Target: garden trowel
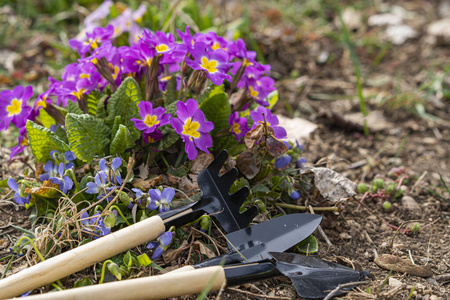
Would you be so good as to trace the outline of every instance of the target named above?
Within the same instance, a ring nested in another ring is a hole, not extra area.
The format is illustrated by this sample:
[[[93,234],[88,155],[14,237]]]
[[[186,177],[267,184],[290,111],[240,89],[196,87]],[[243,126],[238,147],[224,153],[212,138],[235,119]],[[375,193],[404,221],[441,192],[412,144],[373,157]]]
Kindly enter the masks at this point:
[[[238,285],[283,275],[289,278],[293,283],[299,296],[303,298],[316,299],[322,298],[341,284],[360,281],[364,280],[367,272],[360,272],[341,265],[325,261],[315,257],[295,254],[277,253],[270,253],[275,260],[263,260],[258,262],[237,264],[225,266],[212,266],[180,272],[174,271],[161,275],[127,280],[77,288],[63,291],[27,297],[34,300],[43,299],[53,300],[64,299],[103,299],[107,300],[118,299],[124,300],[129,299],[160,299],[200,293],[206,290],[218,290],[228,286]]]
[[[245,187],[232,194],[228,191],[237,178],[238,170],[234,168],[219,177],[219,172],[228,157],[228,153],[224,149],[206,169],[202,170],[198,176],[198,184],[202,192],[201,200],[190,204],[149,218],[71,250],[47,260],[4,279],[0,280],[0,299],[15,296],[50,283],[88,267],[127,250],[155,239],[172,226],[179,226],[194,221],[204,214],[211,215],[217,219],[226,232],[232,232],[247,226],[258,213],[257,206],[251,207],[241,214],[239,210],[249,193],[249,189]]]

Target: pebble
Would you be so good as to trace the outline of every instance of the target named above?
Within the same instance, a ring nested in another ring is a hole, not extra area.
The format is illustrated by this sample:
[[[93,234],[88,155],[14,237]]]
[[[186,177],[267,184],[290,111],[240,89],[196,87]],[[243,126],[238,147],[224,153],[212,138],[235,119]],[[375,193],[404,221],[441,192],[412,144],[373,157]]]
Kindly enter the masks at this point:
[[[439,43],[443,45],[448,44],[450,44],[450,29],[449,31],[450,23],[450,18],[443,18],[445,19],[438,20],[431,23],[430,24],[427,29],[427,33],[437,38]]]
[[[422,210],[420,206],[412,197],[408,196],[404,196],[403,198],[402,196],[402,204],[405,209],[406,209],[411,213],[416,214],[420,214]]]
[[[343,233],[340,233],[340,238],[343,239],[348,239],[348,240],[352,239],[352,236],[349,234],[345,232],[341,232]]]
[[[395,278],[390,277],[389,280],[389,286],[394,287],[398,287],[404,284],[399,280]]]

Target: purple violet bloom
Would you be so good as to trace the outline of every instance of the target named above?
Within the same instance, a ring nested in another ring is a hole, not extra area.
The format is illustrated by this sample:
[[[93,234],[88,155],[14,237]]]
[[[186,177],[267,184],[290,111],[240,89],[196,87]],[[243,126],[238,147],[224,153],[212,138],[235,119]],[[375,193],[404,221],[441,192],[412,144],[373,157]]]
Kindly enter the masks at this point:
[[[296,165],[297,168],[301,168],[303,164],[307,162],[306,158],[302,157],[301,158],[297,160]]]
[[[300,197],[300,193],[297,191],[295,190],[294,189],[290,195],[290,198],[293,200],[298,200]]]
[[[116,183],[120,185],[122,184],[122,180],[119,168],[120,167],[122,163],[122,159],[119,157],[115,157],[117,158],[114,158],[111,164],[112,173],[111,175],[110,169],[106,166],[106,161],[103,157],[99,162],[99,166],[101,170],[104,174],[110,174],[110,180],[112,183]]]
[[[85,210],[81,217],[81,223],[87,227],[82,230],[85,232],[93,236],[93,239],[96,239],[100,237],[108,234],[111,232],[110,228],[106,227],[103,219],[100,214],[101,213],[96,213],[91,217],[90,218],[88,214]]]
[[[172,240],[173,236],[173,233],[169,231],[162,233],[157,239],[157,242],[152,242],[147,245],[147,249],[149,249],[156,248],[153,253],[152,257],[150,258],[154,260],[159,258],[167,248]]]
[[[58,168],[58,173],[59,177],[53,176],[55,177],[50,177],[49,180],[54,184],[59,184],[59,190],[64,194],[66,194],[68,190],[72,189],[73,185],[73,181],[67,176],[64,176],[65,168],[64,170],[64,165],[61,161]]]
[[[279,139],[284,139],[287,135],[286,131],[283,127],[279,126],[278,127],[279,122],[277,117],[271,113],[270,109],[265,108],[262,106],[258,106],[256,110],[250,112],[251,117],[254,121],[253,125],[251,129],[255,129],[258,125],[263,124],[265,119],[266,124],[272,128],[274,132],[275,137]]]
[[[240,141],[240,138],[245,136],[246,133],[250,130],[247,123],[247,119],[243,117],[239,117],[239,112],[235,112],[231,114],[228,122],[230,126],[230,132],[235,135],[238,141]]]
[[[39,177],[42,182],[50,179],[51,178],[56,178],[56,177],[58,174],[58,168],[57,164],[50,160],[48,161],[47,161],[44,167],[44,170],[46,173],[40,175],[40,177]]]
[[[64,163],[64,167],[66,170],[75,166],[73,162],[76,158],[76,157],[72,151],[66,151],[63,156],[59,151],[54,150],[50,152],[50,155],[55,161]]]
[[[291,162],[292,158],[292,157],[286,154],[280,156],[275,159],[275,164],[276,168],[281,169],[288,165]]]
[[[106,185],[107,175],[105,172],[101,171],[97,173],[94,178],[94,182],[88,182],[86,185],[87,188],[88,186],[88,190],[86,190],[86,193],[91,194],[97,194],[105,190],[106,190]]]
[[[216,85],[222,85],[225,79],[231,82],[231,76],[228,74],[226,74],[231,65],[227,62],[228,60],[228,53],[220,49],[210,52],[207,51],[207,45],[201,42],[197,42],[192,50],[190,50],[190,54],[193,56],[194,60],[193,60],[186,56],[185,60],[186,64],[195,70],[201,70],[206,72],[208,78]]]
[[[169,210],[170,208],[170,204],[175,194],[175,190],[172,188],[165,188],[162,192],[158,189],[150,189],[148,193],[150,197],[150,203],[147,207],[152,210],[155,210],[159,208],[159,213],[164,212]]]
[[[10,160],[14,157],[21,153],[26,146],[28,146],[28,138],[26,132],[26,127],[22,127],[19,132],[18,143],[18,145],[12,148],[11,147]]]
[[[160,126],[168,124],[172,114],[163,113],[167,110],[162,107],[158,107],[154,109],[151,102],[142,101],[138,104],[139,112],[141,119],[134,118],[130,119],[135,123],[135,126],[138,130],[143,131],[147,134],[154,132]]]
[[[24,87],[22,86],[18,86],[11,90],[5,90],[0,93],[0,131],[5,130],[8,128],[11,122],[18,128],[25,126],[27,118],[32,108],[27,105],[27,101],[33,94],[33,90],[31,86]]]
[[[14,199],[17,204],[27,204],[29,203],[31,198],[30,194],[26,195],[26,196],[21,193],[21,191],[18,185],[14,179],[13,178],[9,178],[7,182],[8,185],[10,189],[11,189],[15,192]]]
[[[185,104],[181,101],[177,101],[177,114],[178,118],[171,118],[170,123],[185,143],[185,150],[188,155],[188,159],[192,160],[196,158],[198,154],[197,148],[209,154],[208,148],[212,146],[212,138],[208,133],[213,130],[214,126],[213,122],[205,120],[205,115],[198,107],[198,103],[193,99],[188,99]]]

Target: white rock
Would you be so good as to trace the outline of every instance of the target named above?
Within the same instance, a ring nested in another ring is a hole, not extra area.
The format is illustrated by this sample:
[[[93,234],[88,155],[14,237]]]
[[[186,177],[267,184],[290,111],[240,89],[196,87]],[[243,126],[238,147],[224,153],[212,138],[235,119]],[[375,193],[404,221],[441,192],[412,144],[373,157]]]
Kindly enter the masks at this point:
[[[427,29],[427,33],[437,38],[440,43],[446,44],[450,44],[450,18],[447,18],[432,22],[428,27]]]
[[[303,119],[299,118],[295,118],[291,119],[278,114],[279,125],[285,129],[287,133],[287,140],[293,142],[295,145],[295,140],[300,144],[304,143],[312,132],[316,130],[318,126],[315,124]]]
[[[417,32],[411,27],[407,25],[402,24],[400,25],[389,26],[386,30],[385,34],[386,38],[394,44],[396,45],[400,45],[404,43],[407,39],[414,38],[417,34]]]
[[[390,277],[389,280],[389,286],[394,287],[394,288],[403,285],[403,283],[399,280],[392,277]]]
[[[385,13],[383,14],[379,14],[373,15],[368,18],[368,25],[371,26],[377,26],[394,25],[398,25],[402,23],[402,17],[399,16],[391,13]]]

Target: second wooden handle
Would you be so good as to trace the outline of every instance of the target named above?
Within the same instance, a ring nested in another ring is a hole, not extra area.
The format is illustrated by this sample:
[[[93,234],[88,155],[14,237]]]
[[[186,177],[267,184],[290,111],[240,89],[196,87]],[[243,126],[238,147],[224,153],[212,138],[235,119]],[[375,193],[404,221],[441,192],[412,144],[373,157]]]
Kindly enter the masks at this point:
[[[154,216],[127,227],[118,231],[56,256],[4,279],[0,280],[0,299],[17,296],[26,292],[45,285],[67,276],[137,246],[155,239],[165,231],[164,221],[158,216]]]
[[[26,299],[35,300],[43,299],[48,300],[79,300],[94,299],[99,300],[103,299],[108,300],[118,300],[159,299],[199,293],[209,286],[211,290],[218,290],[226,285],[225,273],[223,267],[219,266],[214,266],[193,270],[188,270],[180,272],[170,272],[164,275],[147,277],[127,280],[83,287],[63,291],[31,296]]]

